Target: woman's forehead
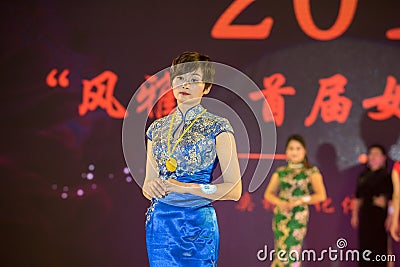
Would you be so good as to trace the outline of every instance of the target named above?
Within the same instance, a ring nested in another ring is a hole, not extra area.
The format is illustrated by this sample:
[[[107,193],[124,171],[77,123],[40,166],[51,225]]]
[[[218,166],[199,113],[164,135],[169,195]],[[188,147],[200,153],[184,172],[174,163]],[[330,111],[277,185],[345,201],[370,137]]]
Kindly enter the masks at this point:
[[[383,155],[382,151],[378,148],[374,147],[372,148],[371,149],[370,147],[369,154],[379,154]]]
[[[203,71],[199,68],[193,71],[185,72],[184,72],[179,75],[182,75],[191,76],[196,75],[201,76],[203,75]]]
[[[302,143],[296,140],[290,140],[288,144],[288,146],[299,146],[303,147],[303,145],[301,144]]]

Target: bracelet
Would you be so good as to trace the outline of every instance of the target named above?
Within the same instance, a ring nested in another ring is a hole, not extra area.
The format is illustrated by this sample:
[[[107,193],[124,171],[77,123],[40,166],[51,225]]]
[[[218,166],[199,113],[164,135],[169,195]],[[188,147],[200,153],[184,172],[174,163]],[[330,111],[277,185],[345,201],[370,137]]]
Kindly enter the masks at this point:
[[[311,196],[305,196],[300,199],[305,203],[307,203],[311,200]]]
[[[211,194],[215,193],[217,189],[217,186],[212,184],[200,184],[200,188],[202,192],[208,195]]]
[[[389,206],[388,209],[388,214],[390,214],[390,215],[394,213],[394,206]]]

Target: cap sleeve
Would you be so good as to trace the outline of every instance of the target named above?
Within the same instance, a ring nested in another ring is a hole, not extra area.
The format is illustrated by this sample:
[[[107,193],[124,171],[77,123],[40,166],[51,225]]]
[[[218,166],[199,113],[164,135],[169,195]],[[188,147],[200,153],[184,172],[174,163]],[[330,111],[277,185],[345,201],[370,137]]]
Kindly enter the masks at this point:
[[[400,161],[398,161],[394,164],[393,169],[393,170],[397,171],[397,172],[400,176]]]
[[[319,167],[313,166],[311,169],[311,174],[316,174],[314,173],[320,174],[320,172],[318,168]]]
[[[153,133],[156,123],[156,121],[154,121],[148,128],[146,132],[146,137],[151,141],[153,141]]]
[[[216,137],[220,134],[224,132],[230,132],[230,133],[234,134],[234,131],[231,125],[227,119],[223,118],[219,118],[217,122],[215,124],[214,132],[214,136]]]

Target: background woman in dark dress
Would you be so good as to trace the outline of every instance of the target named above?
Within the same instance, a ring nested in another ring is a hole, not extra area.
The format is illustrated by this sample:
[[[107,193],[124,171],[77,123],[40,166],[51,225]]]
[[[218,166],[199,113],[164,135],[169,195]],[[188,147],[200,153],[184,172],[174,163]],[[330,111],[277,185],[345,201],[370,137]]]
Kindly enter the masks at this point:
[[[359,266],[386,266],[386,262],[375,261],[377,255],[387,255],[387,243],[388,235],[386,231],[385,224],[387,216],[387,210],[388,202],[391,197],[392,191],[392,185],[390,176],[386,167],[386,153],[384,148],[379,145],[373,145],[368,148],[368,161],[366,169],[360,174],[355,195],[354,206],[351,221],[353,228],[358,228],[359,239],[360,257]],[[363,250],[370,250],[372,253],[368,257],[371,261],[364,261],[362,256]]]

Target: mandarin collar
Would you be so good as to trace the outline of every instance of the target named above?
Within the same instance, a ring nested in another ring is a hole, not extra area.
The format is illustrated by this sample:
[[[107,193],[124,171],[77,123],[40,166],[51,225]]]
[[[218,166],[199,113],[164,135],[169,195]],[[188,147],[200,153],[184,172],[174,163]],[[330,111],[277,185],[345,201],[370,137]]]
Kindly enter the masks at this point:
[[[201,104],[198,104],[188,109],[184,115],[178,106],[177,111],[177,118],[186,120],[184,121],[191,120],[192,120],[196,118],[196,116],[202,112],[203,112],[204,108]]]

